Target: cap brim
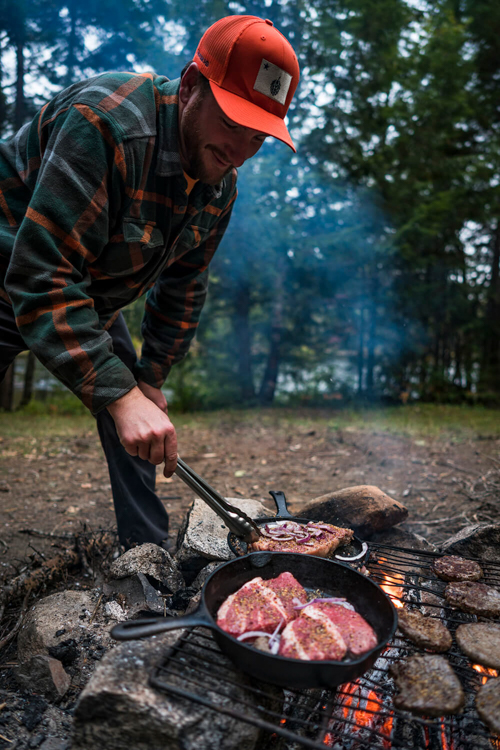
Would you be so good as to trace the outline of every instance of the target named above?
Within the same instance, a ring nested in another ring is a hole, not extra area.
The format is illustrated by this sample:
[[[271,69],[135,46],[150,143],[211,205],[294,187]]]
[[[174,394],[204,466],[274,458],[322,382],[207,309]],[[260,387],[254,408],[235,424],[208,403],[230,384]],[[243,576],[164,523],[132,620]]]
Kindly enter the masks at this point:
[[[219,86],[212,81],[209,81],[211,89],[218,104],[225,114],[229,118],[238,124],[261,132],[280,140],[290,147],[296,153],[296,149],[283,119],[270,113],[245,99]]]

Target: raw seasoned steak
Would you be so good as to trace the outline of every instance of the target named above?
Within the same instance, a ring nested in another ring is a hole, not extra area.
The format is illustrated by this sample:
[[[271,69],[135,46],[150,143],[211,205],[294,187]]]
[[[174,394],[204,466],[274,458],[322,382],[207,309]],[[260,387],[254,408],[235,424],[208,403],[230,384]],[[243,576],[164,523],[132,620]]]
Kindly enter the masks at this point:
[[[490,623],[477,622],[479,623],[469,623],[460,625],[456,631],[456,641],[462,651],[475,663],[496,669],[500,667],[500,626]]]
[[[500,679],[490,679],[480,688],[476,696],[475,705],[480,718],[485,722],[492,732],[496,733],[500,733]]]
[[[303,610],[300,616],[287,625],[281,636],[279,651],[279,655],[292,658],[306,660],[331,660],[340,661],[347,652],[347,647],[339,629],[333,624],[327,615],[317,610],[305,615]],[[308,607],[304,609],[312,609]]]
[[[290,573],[283,573],[275,579],[264,581],[261,577],[257,577],[246,583],[236,592],[228,597],[219,608],[217,615],[217,624],[225,631],[236,637],[250,631],[260,631],[272,633],[282,620],[287,623],[297,614],[288,603],[289,592],[293,589],[294,595],[304,603],[308,600],[305,591]],[[285,592],[285,602],[280,597],[280,591]]]
[[[360,614],[335,603],[325,601],[312,603],[301,610],[298,618],[288,625],[281,637],[279,653],[284,656],[310,660],[339,660],[349,653],[356,657],[377,646],[377,637],[373,629]]]
[[[312,612],[319,612],[324,613],[339,630],[346,645],[349,652],[354,656],[358,656],[368,651],[376,646],[378,641],[374,630],[364,618],[357,612],[346,608],[339,604],[328,602],[316,602],[301,610],[301,616],[308,615]]]
[[[449,631],[441,621],[433,618],[424,616],[421,612],[398,609],[398,626],[402,633],[414,643],[419,646],[433,651],[440,652],[448,651],[452,644],[452,637]]]
[[[354,534],[353,530],[334,526],[330,524],[321,524],[322,537],[311,536],[306,543],[297,541],[297,538],[283,540],[266,537],[259,538],[258,541],[249,545],[249,551],[274,551],[301,553],[322,557],[326,557],[340,546],[348,544],[352,539]],[[303,525],[304,533],[304,537],[308,536],[310,529],[307,525]]]
[[[495,617],[500,615],[500,591],[488,585],[480,583],[468,581],[462,582],[452,582],[447,585],[445,589],[445,598],[452,606],[456,607],[465,612],[488,617]]]
[[[295,608],[298,599],[302,605],[307,602],[307,596],[305,591],[292,574],[288,572],[284,572],[274,579],[264,581],[265,585],[274,591],[279,598],[287,613],[288,621],[297,617],[298,612]]]
[[[465,559],[458,556],[450,555],[435,560],[432,567],[437,576],[446,581],[477,581],[483,577],[483,570],[477,562]]]
[[[391,665],[390,672],[394,678],[398,692],[394,698],[394,705],[398,708],[408,710],[416,714],[428,716],[437,716],[456,713],[462,708],[465,698],[461,684],[452,668],[443,656],[434,655],[415,655]]]

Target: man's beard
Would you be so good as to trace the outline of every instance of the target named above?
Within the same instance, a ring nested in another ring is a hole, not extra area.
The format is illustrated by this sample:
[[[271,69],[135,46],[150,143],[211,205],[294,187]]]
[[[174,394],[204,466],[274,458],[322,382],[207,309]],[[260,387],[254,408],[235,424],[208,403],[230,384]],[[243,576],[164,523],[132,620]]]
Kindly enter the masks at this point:
[[[225,155],[218,149],[209,144],[205,146],[202,145],[202,135],[199,123],[199,114],[202,104],[202,98],[198,97],[193,104],[187,107],[184,112],[183,133],[183,143],[188,164],[186,171],[190,177],[210,185],[216,185],[222,180],[224,176],[231,172],[233,168],[231,164],[225,171],[216,172],[216,167],[209,168],[204,164],[203,154],[210,158],[208,151],[212,149],[224,162],[226,159]]]

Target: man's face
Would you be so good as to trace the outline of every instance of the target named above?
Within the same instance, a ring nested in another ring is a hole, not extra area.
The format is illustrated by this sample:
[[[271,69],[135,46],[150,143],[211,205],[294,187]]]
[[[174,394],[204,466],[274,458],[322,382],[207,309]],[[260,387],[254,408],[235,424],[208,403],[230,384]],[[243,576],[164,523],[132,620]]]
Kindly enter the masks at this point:
[[[211,185],[217,184],[234,167],[239,167],[249,158],[256,154],[266,137],[264,133],[237,125],[227,117],[219,106],[210,90],[202,90],[198,88],[183,108],[180,118],[181,161],[184,169],[191,177]]]

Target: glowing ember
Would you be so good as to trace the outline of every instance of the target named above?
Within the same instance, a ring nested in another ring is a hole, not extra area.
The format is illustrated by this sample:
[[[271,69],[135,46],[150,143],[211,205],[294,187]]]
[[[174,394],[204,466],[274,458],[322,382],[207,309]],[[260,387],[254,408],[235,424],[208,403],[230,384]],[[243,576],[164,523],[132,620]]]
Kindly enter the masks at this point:
[[[484,684],[488,681],[488,677],[498,677],[498,671],[493,669],[484,667],[478,664],[473,664],[472,666],[474,670],[483,675],[482,680],[482,684]]]

